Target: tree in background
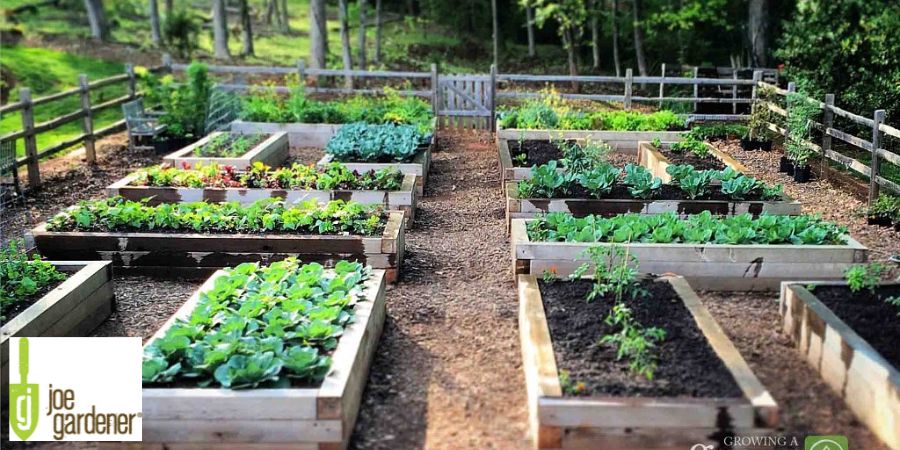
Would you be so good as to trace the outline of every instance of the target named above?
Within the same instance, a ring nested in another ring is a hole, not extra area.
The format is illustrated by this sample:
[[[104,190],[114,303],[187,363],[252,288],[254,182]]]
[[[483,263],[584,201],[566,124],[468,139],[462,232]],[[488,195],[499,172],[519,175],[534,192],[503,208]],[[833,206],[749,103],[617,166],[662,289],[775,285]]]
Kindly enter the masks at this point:
[[[382,46],[382,0],[376,0],[375,13],[375,49],[373,62],[378,65],[381,62]]]
[[[240,6],[240,11],[242,34],[242,56],[254,55],[254,52],[251,17],[250,13],[249,0],[239,0]]]
[[[795,80],[805,91],[821,97],[825,93],[835,93],[837,102],[863,114],[876,109],[886,109],[894,121],[900,118],[900,29],[900,4],[895,0],[799,0],[793,17],[786,24],[775,55],[784,61],[787,76]]]
[[[358,8],[359,30],[358,39],[359,51],[359,70],[365,70],[367,62],[366,49],[366,32],[367,28],[366,9],[366,0],[358,0],[357,6]]]
[[[632,11],[635,54],[640,76],[648,76],[648,71],[646,57],[644,51],[644,25],[641,19],[642,4],[641,0],[632,0]]]
[[[610,15],[613,53],[614,62],[616,77],[621,76],[621,64],[619,50],[619,35],[618,14],[619,4],[618,0],[612,0]]]
[[[349,24],[349,19],[348,0],[339,0],[339,9],[340,31],[342,46],[342,56],[343,68],[348,71],[352,70],[352,58],[350,45]],[[352,77],[346,77],[346,87],[351,88],[352,86]]]
[[[310,0],[310,41],[310,63],[312,68],[322,69],[326,68],[326,56],[328,51],[327,44],[326,0]]]
[[[196,49],[197,38],[201,30],[200,24],[193,18],[188,10],[182,7],[167,13],[163,26],[163,33],[169,48],[174,51],[175,55],[179,58],[185,59],[190,58],[192,53]]]
[[[750,42],[750,57],[751,66],[758,67],[766,67],[768,63],[768,36],[769,0],[749,0],[748,5],[748,38]]]
[[[538,0],[536,7],[535,22],[538,27],[543,27],[550,19],[558,23],[558,30],[563,46],[567,53],[567,62],[570,75],[578,75],[577,58],[577,48],[581,41],[584,24],[587,18],[587,11],[583,0]]]
[[[109,40],[109,28],[102,0],[84,0],[85,7],[87,12],[92,38],[103,41]]]
[[[160,46],[162,43],[162,37],[159,13],[158,2],[157,0],[149,0],[149,13],[151,28],[151,40],[154,46]]]

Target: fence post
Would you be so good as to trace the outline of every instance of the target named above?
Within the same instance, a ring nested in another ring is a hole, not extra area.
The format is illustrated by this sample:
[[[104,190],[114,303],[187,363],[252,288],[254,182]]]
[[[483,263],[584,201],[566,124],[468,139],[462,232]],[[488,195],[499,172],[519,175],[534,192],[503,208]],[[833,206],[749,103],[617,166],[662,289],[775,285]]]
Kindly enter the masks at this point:
[[[36,137],[34,131],[34,115],[31,94],[29,88],[20,88],[19,93],[20,101],[24,104],[21,112],[22,124],[25,135],[23,139],[27,160],[27,166],[29,185],[33,188],[39,188],[41,185],[41,181],[37,151]]]
[[[432,111],[434,116],[437,118],[438,114],[439,97],[438,80],[438,68],[436,63],[432,63],[430,68],[431,78],[430,77],[431,95]]]
[[[789,142],[791,133],[790,126],[790,113],[791,109],[790,98],[790,93],[796,92],[796,86],[794,82],[789,82],[787,88],[788,93],[785,97],[785,109],[787,116],[785,119],[785,134],[784,138],[785,156],[787,156],[787,146]]]
[[[880,163],[879,158],[878,151],[880,144],[880,134],[879,126],[883,123],[885,116],[885,110],[876,110],[873,117],[872,140],[872,149],[870,181],[868,204],[870,206],[875,202],[879,194],[880,188],[878,181]]]
[[[735,83],[732,87],[732,114],[737,115],[737,98],[738,94],[737,89],[737,84]],[[738,79],[738,73],[737,69],[733,69],[733,80],[736,82]]]
[[[496,130],[496,101],[497,75],[497,67],[494,65],[491,66],[490,81],[490,101],[491,105],[490,109],[491,117],[489,121],[489,125],[493,134]]]
[[[663,108],[664,86],[665,85],[666,69],[666,63],[661,63],[661,80],[659,86],[659,102],[658,106],[660,110]]]
[[[163,70],[166,72],[171,73],[172,71],[172,67],[173,63],[171,54],[167,53],[163,53],[162,58],[162,62]]]
[[[298,81],[299,85],[305,89],[307,87],[306,76],[306,60],[300,57],[297,61],[297,67]]]
[[[834,105],[835,94],[826,94],[824,102],[825,106],[823,109],[823,124],[825,128],[822,139],[822,153],[820,175],[823,179],[827,179],[827,171],[825,170],[828,163],[828,158],[827,154],[832,148],[832,138],[828,133],[828,129],[833,128],[833,112],[829,107]]]
[[[759,70],[755,70],[753,73],[753,79],[754,83],[752,87],[751,98],[755,101],[758,97],[758,84],[762,81],[763,77],[763,72]]]
[[[695,81],[693,84],[693,96],[695,100],[693,104],[693,109],[695,114],[697,113],[698,103],[696,100],[699,96],[699,86]],[[696,66],[694,66],[693,71],[693,77],[694,79],[698,78],[699,68]]]
[[[136,83],[136,77],[133,64],[126,64],[125,69],[126,73],[128,76],[127,86],[129,98],[131,99],[135,98],[137,94]]]
[[[625,76],[625,85],[624,102],[623,100],[625,110],[630,110],[632,105],[633,76],[633,72],[631,68],[627,68]]]
[[[82,112],[83,113],[82,126],[84,134],[84,145],[87,163],[91,165],[96,164],[95,141],[94,143],[93,128],[90,95],[90,89],[87,74],[79,74],[79,81]]]

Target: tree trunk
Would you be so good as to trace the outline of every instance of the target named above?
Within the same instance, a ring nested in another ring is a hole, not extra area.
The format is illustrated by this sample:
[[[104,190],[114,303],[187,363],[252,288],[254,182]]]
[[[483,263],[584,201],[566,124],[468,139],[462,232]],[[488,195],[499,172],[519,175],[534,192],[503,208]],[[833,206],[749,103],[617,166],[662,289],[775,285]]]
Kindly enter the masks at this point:
[[[109,29],[103,6],[102,0],[83,0],[87,11],[91,32],[92,38],[105,41],[109,38]]]
[[[252,28],[249,4],[249,0],[240,0],[240,13],[242,25],[242,42],[243,46],[242,51],[242,55],[247,56],[254,54]]]
[[[633,6],[632,10],[633,16],[634,42],[635,51],[639,73],[642,77],[648,75],[646,58],[644,52],[644,35],[643,26],[640,18],[641,0],[633,0]]]
[[[600,49],[599,20],[598,16],[599,16],[598,0],[591,0],[589,12],[590,16],[591,37],[593,64],[593,69],[599,69],[600,65]]]
[[[231,57],[229,52],[228,41],[227,14],[225,4],[225,0],[213,0],[213,21],[214,43],[214,55],[215,59],[230,60]]]
[[[324,69],[326,65],[327,43],[326,8],[326,0],[311,0],[310,5],[310,22],[311,54],[310,63],[312,68],[320,69]]]
[[[343,69],[347,71],[352,70],[352,61],[350,43],[348,16],[348,0],[339,0],[340,31],[342,46],[342,53]],[[352,77],[349,76],[345,78],[345,87],[350,88],[353,86]]]
[[[756,67],[765,67],[768,63],[767,59],[768,47],[768,24],[769,4],[768,0],[750,0],[748,11],[748,24],[749,38],[751,45],[751,66]]]
[[[159,11],[157,0],[149,0],[149,11],[151,30],[151,39],[154,46],[159,47],[162,42]]]
[[[493,64],[496,70],[499,72],[499,24],[498,17],[497,0],[491,0],[492,20],[492,30],[493,52]]]
[[[621,77],[621,67],[619,49],[619,37],[618,14],[618,0],[612,0],[611,22],[612,30],[612,36],[613,56],[616,76]]]
[[[379,64],[381,60],[381,55],[382,47],[381,49],[382,27],[382,19],[381,15],[382,11],[382,0],[376,0],[375,7],[375,46],[374,63]]]
[[[534,14],[533,7],[527,5],[526,10],[526,18],[527,22],[526,25],[528,45],[528,56],[533,58],[536,54],[535,46],[534,25]]]
[[[358,60],[359,70],[365,70],[367,61],[366,52],[366,33],[367,29],[366,16],[366,0],[358,0],[358,11],[359,25],[358,46],[359,44],[358,54],[359,62]]]
[[[273,22],[273,15],[280,23],[280,16],[278,12],[278,0],[267,0],[267,6],[266,10],[265,23],[270,26]]]
[[[289,19],[288,4],[287,0],[282,0],[281,6],[282,22],[283,30],[282,30],[284,34],[290,33],[290,24]]]
[[[563,39],[563,45],[567,52],[567,60],[569,71],[569,75],[574,76],[578,75],[576,56],[576,47],[574,41],[574,31],[570,28],[566,28],[563,32],[562,41]],[[575,92],[579,92],[579,86],[577,81],[572,80],[572,87]]]
[[[165,0],[164,5],[166,18],[169,18],[173,13],[173,0]]]

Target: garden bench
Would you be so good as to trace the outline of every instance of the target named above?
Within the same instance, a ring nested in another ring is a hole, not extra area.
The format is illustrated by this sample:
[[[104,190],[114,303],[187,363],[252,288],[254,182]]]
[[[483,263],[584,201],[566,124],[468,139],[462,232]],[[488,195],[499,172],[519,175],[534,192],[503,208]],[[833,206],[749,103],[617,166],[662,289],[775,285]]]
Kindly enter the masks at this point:
[[[155,137],[166,131],[166,125],[159,123],[160,113],[145,110],[142,99],[138,99],[123,104],[122,107],[128,133],[129,145],[129,149],[134,149],[137,137]]]

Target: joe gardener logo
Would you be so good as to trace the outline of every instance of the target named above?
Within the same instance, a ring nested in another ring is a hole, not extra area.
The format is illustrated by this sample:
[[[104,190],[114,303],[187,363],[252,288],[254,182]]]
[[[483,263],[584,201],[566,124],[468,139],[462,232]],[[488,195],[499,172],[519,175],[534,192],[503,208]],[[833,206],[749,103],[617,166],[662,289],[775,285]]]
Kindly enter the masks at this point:
[[[9,412],[10,441],[140,441],[142,428],[141,397],[141,353],[140,338],[13,338],[9,339]]]
[[[804,443],[804,450],[849,450],[849,444],[847,436],[806,436]]]

